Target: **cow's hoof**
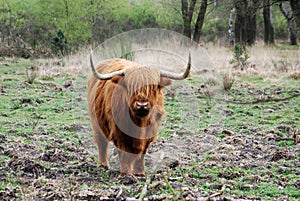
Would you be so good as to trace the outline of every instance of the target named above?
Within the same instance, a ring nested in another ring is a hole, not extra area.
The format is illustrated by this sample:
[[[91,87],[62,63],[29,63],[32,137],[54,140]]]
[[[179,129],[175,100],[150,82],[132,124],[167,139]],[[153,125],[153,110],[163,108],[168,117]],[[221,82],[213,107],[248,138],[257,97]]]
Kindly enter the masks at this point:
[[[103,164],[98,163],[98,167],[99,165],[100,169],[107,170],[109,169],[109,165]]]
[[[135,176],[131,174],[121,173],[120,176],[120,183],[126,185],[131,185],[137,183],[138,181],[137,177],[135,177]]]
[[[146,177],[146,174],[144,173],[134,173],[135,176],[140,177]]]

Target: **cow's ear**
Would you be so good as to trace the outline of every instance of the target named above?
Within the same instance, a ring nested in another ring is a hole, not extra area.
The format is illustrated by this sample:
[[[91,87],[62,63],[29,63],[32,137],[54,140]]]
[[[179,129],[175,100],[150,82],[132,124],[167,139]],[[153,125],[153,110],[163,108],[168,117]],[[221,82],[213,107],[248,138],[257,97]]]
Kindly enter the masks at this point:
[[[124,76],[118,76],[120,75],[116,76],[115,76],[111,78],[111,81],[114,83],[118,84],[120,80],[121,81],[123,77]]]
[[[171,80],[170,79],[165,77],[161,77],[160,80],[159,87],[162,88],[163,88],[172,84]]]
[[[111,77],[111,81],[116,84],[120,84],[118,85],[125,87],[124,77],[122,76],[118,76],[120,75],[116,76],[115,75],[112,79]]]

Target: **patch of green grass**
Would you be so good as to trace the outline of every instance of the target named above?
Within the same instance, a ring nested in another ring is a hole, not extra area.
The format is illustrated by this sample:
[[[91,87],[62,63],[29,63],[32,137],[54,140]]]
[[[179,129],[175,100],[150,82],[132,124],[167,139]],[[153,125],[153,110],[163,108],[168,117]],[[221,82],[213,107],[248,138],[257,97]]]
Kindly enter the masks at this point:
[[[251,77],[243,76],[227,94],[225,99],[218,100],[222,107],[223,112],[222,125],[224,129],[229,130],[246,137],[251,145],[252,140],[255,140],[255,135],[266,136],[271,132],[275,133],[275,146],[282,147],[296,148],[292,139],[292,128],[299,128],[300,122],[300,115],[299,110],[300,106],[299,97],[279,101],[293,94],[299,92],[299,83],[291,79],[285,79],[279,84],[275,85],[266,81],[261,77]],[[216,155],[211,151],[204,156],[202,161],[191,164],[190,168],[179,168],[172,172],[171,177],[184,178],[179,181],[184,184],[189,182],[192,178],[200,182],[196,185],[191,188],[203,190],[208,195],[218,191],[225,185],[224,195],[243,197],[253,199],[272,200],[287,197],[292,200],[299,198],[299,192],[296,186],[298,170],[290,170],[282,174],[280,169],[273,166],[269,168],[262,167],[249,169],[236,167],[232,168],[225,168],[221,165],[223,161],[217,161]],[[213,109],[212,101],[207,97],[204,96],[199,99],[199,110],[203,116],[198,122],[200,128],[206,129],[219,118],[212,115]],[[166,103],[166,107],[170,114],[168,117],[168,122],[176,122],[171,118],[176,118],[179,108],[177,108],[175,103],[167,99]],[[277,161],[276,165],[291,166],[295,166],[294,161],[300,158],[297,155],[295,159],[287,159],[283,158]],[[212,167],[202,167],[202,165],[211,161],[215,162],[221,166],[217,165]],[[228,136],[224,133],[215,134],[222,140]],[[195,86],[200,82],[192,81]],[[269,101],[259,101],[259,100],[271,99]],[[272,142],[265,141],[261,144]],[[272,99],[279,99],[273,102]]]
[[[299,45],[295,45],[281,44],[277,44],[276,47],[277,48],[281,50],[293,50],[298,51],[299,49]]]
[[[294,146],[294,141],[292,140],[282,140],[278,142],[278,146],[281,147],[290,146]]]
[[[232,168],[212,167],[202,167],[198,165],[192,165],[191,168],[179,169],[173,172],[171,176],[177,177],[181,177],[186,178],[182,180],[183,183],[187,182],[191,179],[195,179],[200,182],[192,188],[202,189],[210,194],[219,190],[218,189],[225,185],[227,190],[224,191],[224,194],[233,194],[250,198],[256,199],[271,200],[284,196],[288,196],[290,199],[295,200],[299,198],[300,194],[293,182],[297,181],[296,177],[291,171],[284,173],[285,176],[282,176],[278,168],[273,168],[268,171],[272,171],[273,177],[280,179],[280,180],[275,179],[272,183],[263,181],[266,176],[270,174],[264,170],[257,168],[251,169],[237,168]]]
[[[299,113],[294,113],[290,111],[295,111],[294,107],[299,107],[300,105],[297,97],[289,99],[285,102],[289,104],[284,104],[284,101],[276,101],[260,102],[259,99],[270,99],[274,98],[278,99],[287,97],[291,95],[292,91],[296,91],[300,88],[295,88],[297,85],[294,80],[288,79],[287,82],[283,82],[282,86],[274,85],[264,81],[260,78],[250,77],[241,78],[242,82],[251,82],[251,85],[247,84],[247,88],[243,89],[233,89],[231,93],[229,93],[228,98],[238,103],[229,103],[228,105],[234,115],[230,116],[226,122],[226,126],[234,128],[238,128],[243,125],[246,127],[255,125],[259,127],[263,127],[267,125],[271,128],[273,126],[280,125],[280,122],[284,121],[288,121],[291,123],[291,127],[295,127],[299,125],[300,119],[299,121],[300,116]],[[258,102],[251,104],[246,102],[250,102],[258,100]],[[250,92],[253,95],[245,95]],[[244,103],[246,104],[239,104],[239,102]],[[277,93],[276,91],[281,91]],[[242,86],[244,85],[240,84]]]
[[[5,155],[0,155],[0,159],[7,160],[11,159],[10,158],[9,156]]]
[[[67,140],[79,141],[72,138],[74,131],[68,131],[62,130],[63,126],[74,124],[73,112],[72,111],[73,106],[72,101],[74,95],[72,91],[55,92],[54,88],[36,83],[30,84],[26,83],[25,70],[26,66],[34,66],[34,61],[29,60],[24,63],[22,62],[18,62],[11,64],[7,67],[0,67],[1,77],[4,81],[1,85],[5,86],[1,95],[0,110],[2,115],[0,115],[0,122],[7,122],[0,128],[0,132],[5,134],[8,133],[15,136],[22,136],[24,133],[29,135],[34,132],[39,132],[65,138],[64,136],[69,136]],[[71,79],[66,77],[52,77],[51,79],[57,86],[62,87],[62,85],[65,81]],[[24,143],[30,143],[30,140],[25,139]],[[57,126],[59,122],[63,122],[61,126]],[[13,122],[8,120],[13,119]]]
[[[287,196],[291,199],[295,199],[295,200],[300,197],[300,193],[299,192],[295,186],[288,185],[284,187],[280,186],[281,185],[274,184],[267,182],[262,182],[255,185],[257,186],[252,186],[245,191],[246,190],[241,189],[233,190],[232,192],[237,195],[244,195],[247,197],[252,198],[250,197],[262,198],[265,200],[272,200],[283,196]]]

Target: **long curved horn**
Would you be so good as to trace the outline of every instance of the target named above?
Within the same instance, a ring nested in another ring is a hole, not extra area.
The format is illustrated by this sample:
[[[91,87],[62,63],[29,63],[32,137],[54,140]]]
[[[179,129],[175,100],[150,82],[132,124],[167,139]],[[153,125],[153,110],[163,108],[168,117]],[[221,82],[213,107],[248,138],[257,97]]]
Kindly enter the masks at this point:
[[[189,52],[188,64],[186,69],[185,72],[180,74],[172,72],[162,70],[160,71],[160,75],[161,77],[165,77],[175,80],[181,80],[187,78],[190,72],[191,66],[191,55]]]
[[[97,79],[102,80],[108,80],[115,76],[119,75],[123,75],[125,74],[125,70],[121,70],[117,71],[111,73],[103,74],[98,73],[95,67],[94,66],[92,56],[93,52],[91,50],[90,57],[90,63],[92,70],[93,74]]]

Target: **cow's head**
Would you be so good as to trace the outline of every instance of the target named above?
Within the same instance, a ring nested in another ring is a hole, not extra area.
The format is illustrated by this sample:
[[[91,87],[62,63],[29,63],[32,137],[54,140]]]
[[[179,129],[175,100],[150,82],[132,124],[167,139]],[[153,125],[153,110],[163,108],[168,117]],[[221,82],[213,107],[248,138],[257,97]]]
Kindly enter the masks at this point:
[[[175,73],[166,71],[158,70],[154,68],[150,67],[141,66],[137,68],[130,68],[106,74],[99,74],[95,68],[93,62],[91,53],[90,61],[93,73],[96,78],[100,80],[110,80],[115,83],[119,85],[126,94],[128,106],[130,113],[138,117],[143,117],[147,116],[150,112],[153,106],[163,104],[163,96],[162,89],[167,86],[171,85],[171,79],[178,80],[185,79],[189,74],[191,66],[191,58],[189,55],[189,61],[186,69],[184,73],[180,74]]]

